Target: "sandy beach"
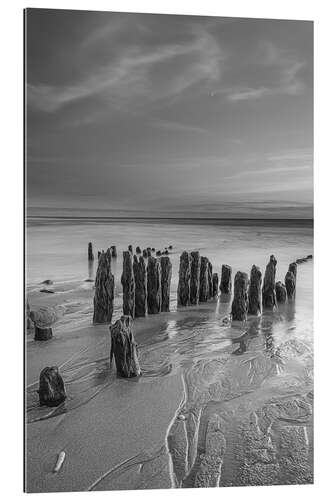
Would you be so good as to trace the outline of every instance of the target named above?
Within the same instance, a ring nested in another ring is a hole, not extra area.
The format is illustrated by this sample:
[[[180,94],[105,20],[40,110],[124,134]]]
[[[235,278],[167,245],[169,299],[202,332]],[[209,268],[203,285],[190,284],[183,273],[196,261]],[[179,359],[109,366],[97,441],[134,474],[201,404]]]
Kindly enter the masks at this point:
[[[280,305],[277,311],[265,311],[261,317],[249,317],[245,323],[228,321],[232,297],[225,300],[218,298],[197,306],[176,308],[176,288],[180,248],[177,244],[171,258],[173,262],[173,283],[171,293],[171,311],[134,320],[134,330],[143,377],[125,380],[117,377],[114,366],[110,369],[110,334],[108,325],[92,325],[94,283],[83,279],[55,281],[49,287],[54,293],[39,292],[44,286],[33,281],[28,287],[28,297],[32,310],[45,307],[52,308],[58,320],[53,325],[53,338],[46,342],[34,342],[32,329],[27,334],[26,376],[27,384],[27,463],[26,485],[28,491],[72,491],[275,484],[304,484],[313,482],[313,437],[312,404],[313,400],[312,293],[312,262],[299,266],[296,302]],[[39,373],[43,367],[58,365],[67,390],[67,400],[57,408],[40,407],[37,394]],[[122,259],[118,256],[114,321],[122,315],[122,298],[119,283]],[[59,472],[53,472],[58,455],[65,451],[65,460]],[[247,347],[244,352],[240,349],[241,343]],[[306,243],[304,250],[312,250]]]

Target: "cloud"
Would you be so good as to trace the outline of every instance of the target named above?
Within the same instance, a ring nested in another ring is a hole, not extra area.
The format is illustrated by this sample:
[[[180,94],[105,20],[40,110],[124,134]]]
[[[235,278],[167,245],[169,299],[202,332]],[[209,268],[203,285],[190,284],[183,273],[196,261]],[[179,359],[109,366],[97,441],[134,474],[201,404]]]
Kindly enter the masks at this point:
[[[299,95],[304,91],[305,86],[300,76],[300,71],[305,67],[305,62],[297,59],[296,57],[286,51],[281,50],[280,48],[270,42],[260,43],[259,49],[255,53],[252,60],[252,64],[258,68],[258,75],[261,75],[262,81],[269,80],[269,84],[262,85],[260,83],[256,86],[239,85],[232,89],[225,89],[224,93],[226,93],[227,99],[232,102],[237,102],[247,100],[254,100],[276,95]]]
[[[203,30],[193,30],[193,37],[189,42],[167,44],[151,49],[145,47],[133,46],[119,51],[119,56],[108,64],[97,69],[90,69],[85,77],[69,85],[27,84],[27,95],[28,105],[41,111],[48,112],[53,112],[72,102],[88,97],[102,95],[107,98],[109,103],[131,107],[137,105],[139,97],[147,102],[169,98],[175,98],[184,91],[199,82],[217,80],[220,75],[219,64],[223,59],[220,49],[211,35]],[[162,65],[165,73],[165,80],[161,82],[156,69]],[[173,67],[174,63],[176,66],[177,72]]]

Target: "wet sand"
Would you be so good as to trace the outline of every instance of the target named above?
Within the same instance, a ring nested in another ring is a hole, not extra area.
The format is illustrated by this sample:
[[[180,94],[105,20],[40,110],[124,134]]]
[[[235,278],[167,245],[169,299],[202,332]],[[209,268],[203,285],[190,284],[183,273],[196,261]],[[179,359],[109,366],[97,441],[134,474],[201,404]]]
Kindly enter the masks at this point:
[[[219,300],[175,311],[175,293],[172,294],[172,312],[135,320],[135,333],[143,375],[138,379],[127,380],[116,378],[115,369],[109,370],[110,337],[107,325],[91,326],[93,285],[89,283],[54,285],[55,294],[43,294],[33,287],[27,292],[31,307],[51,306],[57,310],[59,318],[54,327],[54,338],[46,342],[35,342],[31,331],[27,336],[27,491],[33,492],[248,485],[263,484],[304,484],[313,482],[312,368],[313,364],[311,327],[301,333],[295,328],[295,304],[282,305],[277,312],[265,312],[261,318],[250,317],[245,324],[229,323],[225,319],[229,310],[231,297],[224,302]],[[59,409],[39,408],[37,393],[39,372],[47,365],[58,365],[65,382],[68,398]],[[67,454],[60,472],[53,472],[57,457],[62,450]],[[116,297],[114,320],[121,315],[121,296]]]

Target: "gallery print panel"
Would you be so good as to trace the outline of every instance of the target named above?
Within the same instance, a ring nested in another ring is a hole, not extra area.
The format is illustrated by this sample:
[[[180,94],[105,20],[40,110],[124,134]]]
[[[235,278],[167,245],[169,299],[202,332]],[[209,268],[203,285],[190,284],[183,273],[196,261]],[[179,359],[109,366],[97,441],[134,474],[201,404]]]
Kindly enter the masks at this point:
[[[306,21],[78,11],[28,8],[25,12],[25,202],[26,248],[25,263],[25,490],[39,492],[196,488],[313,483],[313,22]]]

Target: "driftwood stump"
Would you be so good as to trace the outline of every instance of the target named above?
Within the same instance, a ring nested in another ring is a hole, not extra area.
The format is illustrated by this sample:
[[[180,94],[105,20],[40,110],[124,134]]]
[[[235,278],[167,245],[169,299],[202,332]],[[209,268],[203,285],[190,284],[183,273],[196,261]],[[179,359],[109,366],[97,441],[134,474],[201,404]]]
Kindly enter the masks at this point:
[[[39,388],[38,392],[40,405],[45,405],[51,407],[57,406],[61,404],[66,398],[65,388],[63,380],[56,366],[51,367],[47,367],[42,370],[40,374],[39,383]]]
[[[147,267],[144,259],[142,256],[138,257],[135,255],[134,257],[133,268],[135,284],[135,317],[145,317],[147,310]]]
[[[276,292],[276,299],[278,303],[285,303],[287,299],[287,293],[285,285],[280,281],[278,281],[275,286]]]
[[[250,277],[249,294],[249,304],[248,313],[254,315],[260,315],[262,308],[262,294],[261,290],[262,282],[262,274],[258,266],[253,265],[251,271]]]
[[[211,298],[213,297],[213,282],[212,278],[213,274],[213,268],[211,263],[208,259],[208,282],[209,292],[208,297]]]
[[[35,324],[34,335],[34,340],[39,341],[45,341],[51,339],[53,335],[51,327],[40,327],[36,325]]]
[[[161,265],[159,259],[150,256],[148,257],[147,276],[147,294],[148,314],[156,314],[161,312]]]
[[[88,244],[88,259],[89,261],[93,261],[94,259],[93,251],[92,247],[92,243],[90,241]]]
[[[296,286],[296,278],[294,273],[290,271],[289,270],[286,274],[285,279],[285,283],[286,291],[288,299],[292,300],[295,298]]]
[[[219,296],[218,295],[218,290],[219,282],[218,273],[213,273],[212,279],[213,287],[213,297]]]
[[[249,281],[247,273],[238,271],[236,274],[234,281],[234,296],[232,304],[232,312],[231,312],[233,320],[243,321],[247,319],[247,314],[249,302],[248,297],[248,287]]]
[[[232,278],[231,280],[232,272],[232,268],[228,265],[222,265],[221,275],[220,290],[222,294],[227,294],[231,293],[232,285]]]
[[[190,280],[190,304],[197,305],[199,301],[199,289],[200,269],[201,259],[198,251],[191,251],[191,257]]]
[[[295,277],[295,281],[296,281],[297,275],[297,263],[295,262],[293,262],[289,264],[288,272],[289,271],[293,273]]]
[[[272,308],[276,307],[277,303],[276,302],[275,279],[276,273],[276,267],[277,261],[273,255],[271,255],[270,260],[266,267],[263,286],[262,295],[262,299],[263,307]]]
[[[121,282],[123,290],[123,315],[129,315],[134,319],[135,309],[135,285],[133,267],[133,261],[132,252],[129,250],[123,252],[123,270],[121,278]]]
[[[139,362],[138,360],[137,347],[134,337],[133,330],[133,319],[129,316],[123,316],[110,327],[111,340],[110,361],[110,365],[112,365],[112,360],[114,355],[117,372],[118,375],[125,378],[129,378],[139,376],[141,373]]]
[[[172,265],[169,257],[165,256],[160,258],[161,268],[161,312],[170,312],[170,290],[172,271]]]
[[[93,322],[94,324],[103,323],[110,323],[112,319],[114,295],[114,277],[111,271],[111,254],[109,250],[106,252],[102,252],[99,259],[95,282],[94,309]]]
[[[199,296],[199,301],[201,302],[205,302],[208,300],[209,296],[209,262],[207,257],[201,257],[200,274]]]
[[[188,306],[190,303],[190,288],[191,266],[191,256],[188,252],[184,251],[180,256],[179,275],[179,279],[177,293],[177,300],[179,306]]]

